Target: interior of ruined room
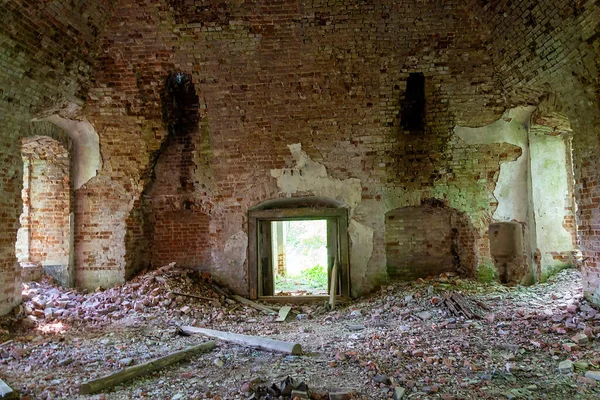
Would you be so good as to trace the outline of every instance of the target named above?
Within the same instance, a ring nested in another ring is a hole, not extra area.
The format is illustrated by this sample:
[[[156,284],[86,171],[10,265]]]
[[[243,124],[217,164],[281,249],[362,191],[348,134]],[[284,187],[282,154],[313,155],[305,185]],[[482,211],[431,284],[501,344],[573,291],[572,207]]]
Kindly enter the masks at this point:
[[[326,0],[246,1],[186,0],[0,0],[0,398],[65,399],[563,399],[600,398],[600,3],[592,0]]]

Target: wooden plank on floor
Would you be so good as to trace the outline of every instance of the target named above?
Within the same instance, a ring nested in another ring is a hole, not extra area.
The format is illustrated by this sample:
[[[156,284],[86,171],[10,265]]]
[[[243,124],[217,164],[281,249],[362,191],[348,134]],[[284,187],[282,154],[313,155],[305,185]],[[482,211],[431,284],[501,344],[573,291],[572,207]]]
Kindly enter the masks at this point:
[[[282,306],[279,311],[279,314],[275,322],[284,322],[286,319],[288,315],[291,310],[291,307],[289,306]]]

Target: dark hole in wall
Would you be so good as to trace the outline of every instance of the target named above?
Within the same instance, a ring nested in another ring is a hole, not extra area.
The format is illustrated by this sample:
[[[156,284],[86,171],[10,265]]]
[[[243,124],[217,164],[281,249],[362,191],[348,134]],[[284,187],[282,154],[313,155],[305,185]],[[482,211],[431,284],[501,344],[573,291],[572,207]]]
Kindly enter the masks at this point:
[[[425,122],[425,79],[423,73],[411,73],[408,78],[404,99],[401,100],[401,125],[403,129],[411,131],[423,131]]]
[[[515,284],[520,282],[526,272],[523,257],[523,234],[521,224],[510,222],[503,222],[501,223],[494,223],[489,226],[489,231],[490,253],[497,270],[499,282],[505,284]]]
[[[172,145],[176,145],[181,148],[180,175],[181,190],[185,192],[192,192],[194,189],[192,173],[195,167],[194,165],[193,154],[195,149],[193,139],[194,136],[199,130],[198,124],[200,120],[199,109],[199,101],[191,75],[180,71],[174,71],[169,74],[166,79],[162,99],[163,121],[168,130],[168,135],[167,140],[163,143],[163,147],[167,147]]]

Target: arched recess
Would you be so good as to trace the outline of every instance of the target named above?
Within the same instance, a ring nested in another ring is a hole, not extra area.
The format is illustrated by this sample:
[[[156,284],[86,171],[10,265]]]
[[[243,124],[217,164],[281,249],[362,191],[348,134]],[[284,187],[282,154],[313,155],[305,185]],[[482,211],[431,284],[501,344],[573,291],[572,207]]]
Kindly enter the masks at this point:
[[[73,240],[74,234],[73,191],[71,175],[71,142],[66,133],[46,122],[35,122],[29,131],[34,135],[22,138],[23,182],[22,196],[23,206],[15,247],[18,260],[23,268],[22,273],[24,281],[38,278],[39,269],[51,276],[62,286],[72,287],[74,283]]]
[[[249,292],[252,299],[260,298],[265,299],[305,300],[327,296],[274,296],[275,284],[275,271],[277,264],[276,256],[273,250],[273,238],[276,234],[274,222],[285,221],[297,221],[326,220],[327,272],[327,293],[346,298],[350,297],[350,277],[348,223],[348,210],[344,203],[324,197],[303,197],[297,198],[278,199],[266,201],[254,207],[249,210],[249,244],[248,248],[249,284]]]
[[[499,222],[490,224],[488,234],[490,245],[490,254],[496,267],[498,279],[502,284],[516,284],[521,282],[528,272],[526,256],[524,251],[523,228],[521,224],[513,222]]]
[[[575,190],[572,144],[574,133],[569,119],[560,103],[559,98],[554,95],[547,95],[533,114],[528,138],[530,149],[531,204],[533,205],[531,215],[534,228],[531,232],[531,241],[535,250],[533,258],[536,265],[535,272],[538,281],[544,281],[552,274],[564,267],[576,264],[575,258],[578,253],[577,246],[577,205],[574,194]],[[589,210],[580,210],[582,215]]]
[[[455,209],[446,206],[439,200],[423,201],[422,206],[412,206],[394,209],[386,213],[385,220],[387,271],[391,279],[410,280],[440,274],[446,272],[452,272],[473,277],[476,262],[475,247],[476,232],[467,216]]]

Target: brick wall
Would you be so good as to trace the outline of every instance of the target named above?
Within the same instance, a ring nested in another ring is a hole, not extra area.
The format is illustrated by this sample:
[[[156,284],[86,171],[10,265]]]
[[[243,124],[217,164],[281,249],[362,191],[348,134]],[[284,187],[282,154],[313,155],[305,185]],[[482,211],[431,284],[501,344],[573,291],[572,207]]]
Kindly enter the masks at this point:
[[[23,157],[27,159],[29,178],[27,195],[23,196],[24,208],[28,208],[28,217],[21,226],[28,231],[29,240],[27,261],[44,265],[61,267],[66,268],[69,263],[70,248],[69,244],[70,240],[69,218],[71,198],[69,168],[70,168],[68,151],[63,145],[48,137],[33,137],[26,140],[23,146]]]
[[[6,312],[20,300],[20,274],[15,256],[15,243],[21,210],[22,163],[20,137],[27,135],[30,121],[34,115],[63,108],[67,102],[78,102],[83,105],[90,69],[95,57],[96,44],[106,17],[111,11],[113,2],[79,1],[58,0],[53,2],[43,1],[13,0],[0,3],[0,115],[0,149],[0,217],[0,313]]]
[[[247,290],[245,266],[225,259],[225,244],[247,230],[247,209],[261,202],[286,196],[271,175],[271,170],[294,166],[288,145],[299,142],[309,158],[325,167],[330,179],[360,179],[362,190],[360,202],[352,212],[353,220],[372,231],[373,249],[360,281],[366,291],[386,272],[384,213],[396,208],[420,205],[423,199],[439,198],[462,214],[475,231],[468,238],[475,243],[474,264],[490,261],[487,229],[496,205],[493,192],[501,164],[520,156],[520,148],[508,144],[468,145],[453,135],[454,125],[480,126],[499,118],[507,105],[538,102],[541,95],[552,91],[560,96],[574,129],[576,190],[580,204],[580,241],[589,258],[586,267],[591,278],[600,261],[594,250],[598,237],[593,228],[598,212],[598,140],[597,71],[599,7],[592,1],[577,3],[519,1],[469,2],[454,0],[440,2],[285,2],[241,3],[206,1],[193,3],[167,0],[117,0],[115,14],[111,13],[112,2],[55,2],[53,7],[23,0],[1,5],[3,22],[0,61],[1,82],[20,80],[19,86],[1,88],[0,111],[8,117],[0,124],[0,174],[12,178],[0,184],[1,209],[11,210],[3,223],[8,230],[0,232],[0,269],[6,282],[14,282],[14,240],[20,208],[19,151],[13,142],[32,113],[88,95],[84,114],[98,131],[104,164],[98,176],[75,193],[77,283],[90,288],[115,284],[149,263],[156,211],[175,213],[190,207],[209,220],[207,241],[214,275],[240,292]],[[169,142],[169,123],[164,120],[164,88],[168,75],[176,70],[190,74],[198,100],[199,130],[185,143]],[[424,74],[424,129],[412,132],[403,124],[401,108],[406,102],[406,83],[411,72]],[[16,287],[3,285],[8,303]],[[100,37],[103,45],[96,59],[94,46]],[[199,259],[209,251],[199,248]],[[295,196],[315,194],[308,191]]]
[[[386,214],[386,223],[385,227],[386,243],[387,271],[390,277],[407,280],[437,275],[444,272],[467,273],[474,276],[475,245],[473,229],[462,215],[449,208],[426,205],[415,207],[407,207],[391,211]]]
[[[584,293],[600,305],[600,254],[598,250],[600,243],[600,233],[595,227],[600,217],[600,172],[598,161],[600,154],[600,82],[598,73],[600,65],[600,8],[596,1],[558,2],[550,0],[538,1],[527,0],[515,1],[503,0],[486,3],[481,9],[472,2],[474,12],[481,15],[485,25],[489,26],[490,34],[487,45],[497,67],[497,76],[510,103],[529,102],[536,105],[541,96],[549,93],[556,96],[557,110],[567,115],[573,129],[573,143],[575,183],[575,193],[578,205],[578,237],[584,260],[583,269]]]

